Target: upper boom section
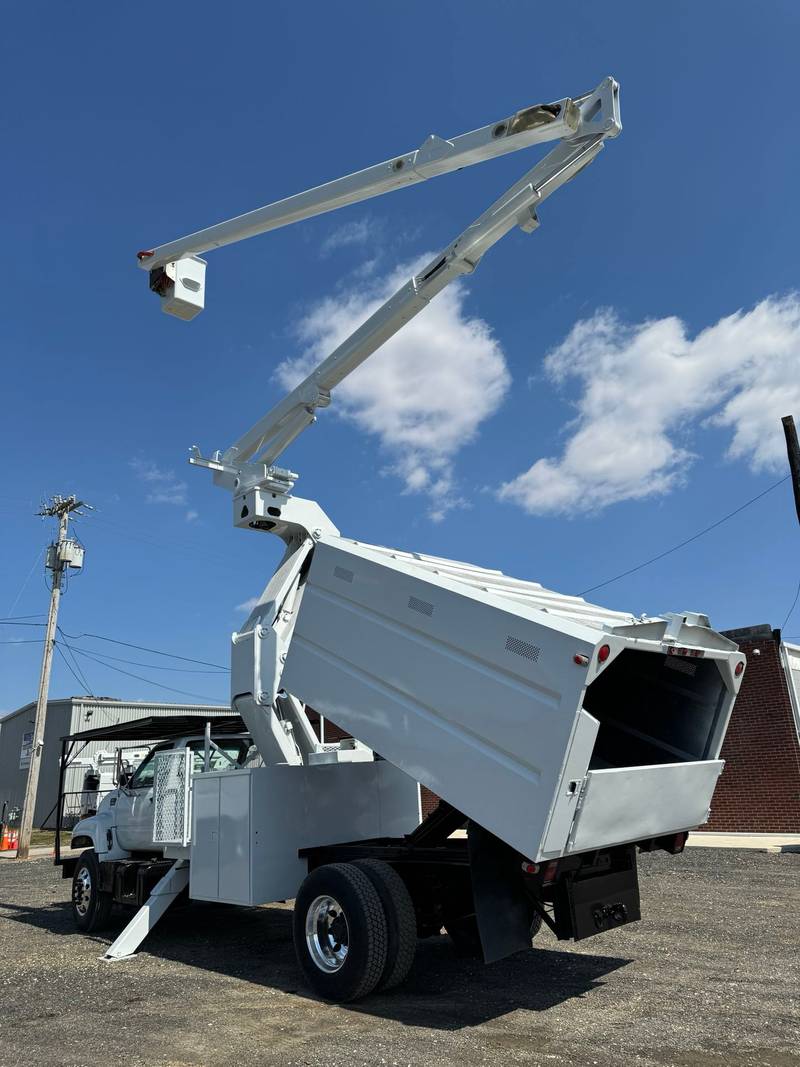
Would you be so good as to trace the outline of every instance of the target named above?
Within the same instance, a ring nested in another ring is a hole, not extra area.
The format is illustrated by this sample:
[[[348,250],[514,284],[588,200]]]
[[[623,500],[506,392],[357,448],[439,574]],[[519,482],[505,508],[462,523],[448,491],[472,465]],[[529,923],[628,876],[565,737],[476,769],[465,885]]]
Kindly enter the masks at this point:
[[[161,296],[163,311],[191,320],[204,306],[205,263],[196,253],[243,239],[440,174],[542,142],[560,141],[426,266],[395,293],[313,370],[309,376],[269,411],[234,444],[206,459],[195,447],[190,462],[213,470],[216,482],[238,494],[261,488],[288,494],[297,476],[274,465],[279,456],[315,419],[315,411],[330,404],[332,390],[425,307],[444,287],[475,269],[485,252],[517,226],[528,234],[538,228],[537,206],[586,167],[602,149],[605,141],[621,132],[618,84],[609,76],[591,93],[525,109],[488,126],[446,141],[432,134],[419,149],[155,249],[138,253],[140,266],[150,271],[150,287]]]
[[[481,128],[446,140],[432,133],[417,149],[207,228],[164,245],[137,253],[138,265],[150,272],[176,260],[195,255],[309,218],[493,158],[541,143],[566,138],[590,136],[600,132],[593,120],[600,109],[592,111],[591,104],[603,89],[602,84],[596,91],[575,99],[566,98],[550,103],[533,105]],[[618,113],[603,107],[602,112],[607,137],[612,124],[621,129]]]

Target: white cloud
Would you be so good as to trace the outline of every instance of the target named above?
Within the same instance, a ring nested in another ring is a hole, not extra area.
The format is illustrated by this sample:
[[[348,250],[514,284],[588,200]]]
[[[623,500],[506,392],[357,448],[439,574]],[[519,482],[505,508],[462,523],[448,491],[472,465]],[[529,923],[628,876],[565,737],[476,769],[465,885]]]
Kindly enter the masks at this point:
[[[260,598],[256,596],[254,596],[237,605],[234,610],[241,613],[250,614],[258,602]]]
[[[451,467],[456,453],[474,438],[481,424],[497,410],[508,389],[510,378],[501,346],[482,319],[468,316],[464,306],[467,290],[457,282],[444,291],[335,390],[331,407],[368,433],[376,435],[389,456],[388,469],[402,479],[407,492],[424,492],[432,498],[431,517],[438,521],[452,508],[462,503]],[[276,372],[285,388],[292,388],[371,314],[423,264],[430,261],[430,254],[374,283],[363,281],[346,293],[320,301],[310,309],[299,325],[298,336],[306,348],[299,358],[283,362]]]
[[[335,251],[344,247],[364,244],[376,236],[381,226],[368,216],[360,219],[348,222],[333,230],[321,243],[319,253],[321,257],[325,258]]]
[[[183,508],[188,508],[188,488],[187,483],[179,479],[173,471],[160,468],[153,462],[139,457],[131,460],[130,465],[139,480],[143,482],[149,487],[145,498],[147,503],[158,504],[166,504]],[[191,522],[198,518],[198,512],[192,509],[187,509],[185,516],[186,520]]]
[[[766,299],[748,312],[738,311],[690,338],[684,323],[676,316],[627,326],[608,308],[576,324],[564,341],[545,358],[545,375],[557,385],[576,379],[580,389],[575,420],[567,426],[569,437],[560,456],[543,458],[500,488],[500,498],[516,502],[533,514],[568,514],[600,509],[616,502],[666,493],[681,482],[694,458],[690,434],[703,425],[722,427],[732,432],[727,457],[745,461],[753,472],[782,470],[785,458],[780,416],[800,409],[800,295]]]
[[[187,522],[192,522],[196,521],[199,517],[199,512],[193,509],[189,509],[185,514],[185,518]]]

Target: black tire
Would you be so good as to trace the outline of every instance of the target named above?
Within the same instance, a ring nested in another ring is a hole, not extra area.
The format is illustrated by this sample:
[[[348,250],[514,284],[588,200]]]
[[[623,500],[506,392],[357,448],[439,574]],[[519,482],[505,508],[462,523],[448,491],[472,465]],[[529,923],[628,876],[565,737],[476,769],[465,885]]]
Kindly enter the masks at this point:
[[[387,958],[387,921],[378,893],[369,877],[351,863],[336,863],[319,867],[308,875],[301,886],[295,902],[293,921],[293,937],[298,962],[310,986],[324,999],[339,1002],[353,1001],[370,993],[382,978]]]
[[[414,960],[417,943],[417,928],[415,911],[411,897],[403,880],[394,868],[387,863],[374,859],[354,861],[354,866],[362,870],[369,878],[379,895],[387,921],[387,957],[383,972],[376,989],[385,990],[394,988],[406,979]]]
[[[112,893],[99,890],[101,874],[100,865],[96,852],[92,849],[87,849],[80,856],[73,875],[71,903],[74,921],[78,929],[87,933],[104,929],[110,921],[113,905]]]

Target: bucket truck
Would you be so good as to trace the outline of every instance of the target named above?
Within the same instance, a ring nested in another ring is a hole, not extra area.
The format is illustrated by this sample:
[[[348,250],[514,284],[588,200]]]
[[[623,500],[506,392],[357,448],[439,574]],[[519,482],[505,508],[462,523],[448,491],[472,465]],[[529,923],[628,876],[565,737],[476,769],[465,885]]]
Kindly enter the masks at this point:
[[[640,919],[636,850],[682,851],[688,830],[704,822],[721,768],[720,748],[745,663],[736,646],[712,629],[706,616],[688,611],[636,618],[484,567],[363,543],[354,529],[342,533],[318,503],[293,494],[297,474],[277,464],[282,454],[330,402],[337,386],[453,281],[474,271],[489,249],[514,228],[533,233],[543,201],[584,169],[621,130],[618,84],[608,77],[591,93],[525,108],[472,132],[446,139],[432,134],[418,149],[137,255],[165,312],[188,321],[205,307],[205,251],[550,140],[558,143],[229,448],[206,457],[195,447],[189,462],[211,471],[216,484],[231,493],[234,526],[281,538],[285,554],[242,629],[232,637],[231,700],[259,751],[263,766],[207,769],[193,765],[190,749],[162,753],[155,768],[153,849],[172,865],[106,954],[113,959],[133,953],[171,899],[186,888],[191,898],[254,905],[294,897],[294,939],[299,963],[310,985],[324,997],[345,1002],[402,982],[412,962],[417,937],[447,931],[457,940],[479,946],[487,962],[526,947],[542,922],[561,939],[580,939]],[[90,852],[96,868],[135,860],[117,835],[112,818]],[[359,740],[323,746],[311,725],[311,708]],[[435,812],[420,822],[419,782],[442,798]]]

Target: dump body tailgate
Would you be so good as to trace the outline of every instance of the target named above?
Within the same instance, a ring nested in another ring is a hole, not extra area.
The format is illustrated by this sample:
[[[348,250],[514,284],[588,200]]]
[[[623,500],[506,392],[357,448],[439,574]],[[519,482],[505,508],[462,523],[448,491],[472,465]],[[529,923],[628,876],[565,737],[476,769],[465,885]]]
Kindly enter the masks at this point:
[[[712,796],[724,763],[721,759],[646,766],[589,770],[585,780],[568,840],[567,852],[576,853],[626,842],[644,840],[696,827],[706,821]]]

